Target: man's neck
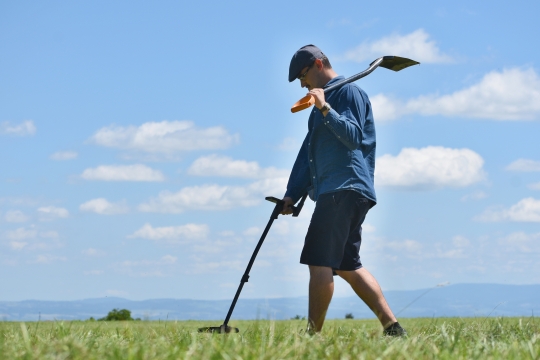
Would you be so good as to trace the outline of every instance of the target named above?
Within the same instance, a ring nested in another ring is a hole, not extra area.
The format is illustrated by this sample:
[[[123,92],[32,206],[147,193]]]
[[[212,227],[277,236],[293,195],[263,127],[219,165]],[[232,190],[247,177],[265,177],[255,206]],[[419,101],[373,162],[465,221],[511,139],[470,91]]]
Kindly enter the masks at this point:
[[[322,75],[321,80],[322,86],[320,87],[324,87],[327,83],[339,75],[331,68],[329,69],[325,69],[325,70]]]

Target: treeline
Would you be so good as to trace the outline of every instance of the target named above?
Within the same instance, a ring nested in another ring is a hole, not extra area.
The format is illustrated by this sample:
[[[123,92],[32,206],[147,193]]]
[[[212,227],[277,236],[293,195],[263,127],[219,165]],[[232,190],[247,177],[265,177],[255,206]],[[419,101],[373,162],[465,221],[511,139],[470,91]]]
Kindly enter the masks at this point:
[[[99,321],[139,321],[142,319],[138,318],[135,319],[131,317],[131,311],[126,309],[114,309],[108,313],[105,317],[97,319],[98,322]],[[89,320],[90,321],[97,321],[92,316]]]

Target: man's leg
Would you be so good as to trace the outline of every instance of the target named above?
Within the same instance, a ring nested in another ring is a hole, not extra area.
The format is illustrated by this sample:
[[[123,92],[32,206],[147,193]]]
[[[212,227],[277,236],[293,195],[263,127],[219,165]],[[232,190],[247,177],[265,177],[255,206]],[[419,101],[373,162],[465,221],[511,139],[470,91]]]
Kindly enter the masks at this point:
[[[328,267],[314,266],[309,265],[310,272],[309,293],[309,330],[316,332],[320,332],[323,326],[326,314],[333,294],[334,288],[333,274],[332,269]]]
[[[336,273],[350,284],[355,292],[375,314],[385,329],[389,326],[397,321],[384,297],[377,280],[363,267],[354,271],[347,271],[337,270]]]

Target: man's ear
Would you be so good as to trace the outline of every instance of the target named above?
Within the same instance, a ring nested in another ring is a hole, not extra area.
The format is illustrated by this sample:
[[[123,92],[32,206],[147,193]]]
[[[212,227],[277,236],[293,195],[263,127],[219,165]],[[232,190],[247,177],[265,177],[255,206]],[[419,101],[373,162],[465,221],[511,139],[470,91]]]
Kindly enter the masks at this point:
[[[324,66],[321,60],[320,59],[316,59],[315,62],[315,66],[316,66],[318,70],[322,70],[324,67]]]

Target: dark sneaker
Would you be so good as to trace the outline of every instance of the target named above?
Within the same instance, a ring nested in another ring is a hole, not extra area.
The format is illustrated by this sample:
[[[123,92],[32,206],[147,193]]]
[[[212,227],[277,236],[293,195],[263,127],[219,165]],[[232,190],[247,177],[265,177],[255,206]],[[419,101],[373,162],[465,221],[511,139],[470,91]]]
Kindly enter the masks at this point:
[[[397,322],[393,324],[384,329],[383,333],[385,336],[400,337],[407,337],[407,333],[405,329]]]

